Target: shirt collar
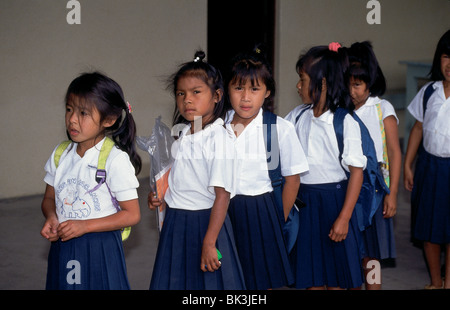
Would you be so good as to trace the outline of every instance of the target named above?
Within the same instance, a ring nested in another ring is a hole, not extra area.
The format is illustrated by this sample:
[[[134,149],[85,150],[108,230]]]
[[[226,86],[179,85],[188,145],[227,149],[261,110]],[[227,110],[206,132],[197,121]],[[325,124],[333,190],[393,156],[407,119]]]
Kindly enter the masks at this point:
[[[333,113],[329,110],[328,110],[318,117],[316,117],[315,118],[313,109],[311,108],[310,110],[305,113],[310,113],[313,120],[315,120],[323,122],[328,124],[332,124],[333,123],[333,119],[334,113]]]
[[[206,134],[214,128],[214,127],[219,126],[223,126],[224,124],[224,120],[221,118],[217,118],[213,123],[209,124],[203,128],[204,129],[198,132]],[[188,136],[192,135],[190,132],[191,126],[190,122],[189,124],[181,124],[179,125],[183,126],[180,136],[180,138],[184,136]]]

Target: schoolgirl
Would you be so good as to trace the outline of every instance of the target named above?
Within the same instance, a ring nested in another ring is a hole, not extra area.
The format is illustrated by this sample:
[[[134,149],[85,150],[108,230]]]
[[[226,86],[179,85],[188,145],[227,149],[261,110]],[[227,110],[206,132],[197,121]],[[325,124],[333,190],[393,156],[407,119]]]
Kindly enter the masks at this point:
[[[350,66],[347,72],[350,95],[355,106],[355,112],[365,124],[368,129],[375,146],[378,161],[382,167],[386,182],[391,192],[384,197],[383,205],[379,206],[372,219],[372,225],[363,231],[363,239],[365,246],[365,256],[363,266],[366,272],[368,271],[367,264],[372,260],[392,259],[396,257],[393,223],[392,217],[396,214],[398,186],[401,170],[401,153],[398,135],[398,119],[392,105],[387,101],[378,97],[384,94],[386,87],[386,81],[369,41],[353,43],[348,50]],[[370,283],[366,281],[366,289],[381,289],[381,283]]]
[[[171,87],[175,96],[176,106],[174,113],[174,128],[178,137],[172,148],[174,160],[168,179],[169,186],[164,198],[167,207],[156,256],[150,285],[150,289],[174,289],[178,290],[213,289],[244,289],[245,285],[239,260],[236,251],[233,232],[227,212],[229,201],[233,194],[234,153],[229,151],[233,146],[232,133],[225,129],[222,117],[224,115],[223,82],[220,72],[204,61],[205,53],[198,50],[193,61],[185,63],[171,78]],[[158,207],[163,201],[153,197],[151,192],[149,202],[151,208]],[[219,261],[219,252],[223,258]]]
[[[412,191],[411,200],[414,220],[412,228],[414,238],[423,242],[424,250],[431,281],[425,288],[429,289],[440,288],[450,288],[450,158],[450,124],[449,120],[450,110],[450,29],[439,40],[434,56],[430,76],[432,81],[423,86],[408,107],[408,111],[415,117],[416,121],[411,131],[404,163],[404,185],[407,190]],[[445,282],[441,276],[441,247],[445,247]],[[413,171],[413,163],[417,154],[418,156],[414,173]]]
[[[361,235],[353,212],[361,187],[367,159],[362,153],[360,127],[349,113],[344,120],[344,147],[341,163],[339,159],[339,150],[333,124],[334,111],[339,107],[352,109],[344,79],[344,73],[348,66],[347,54],[338,43],[333,43],[328,46],[317,46],[300,56],[296,66],[300,79],[296,86],[304,105],[293,110],[286,118],[295,122],[296,130],[309,164],[309,170],[303,177],[298,195],[300,199],[306,203],[307,207],[300,209],[300,224],[296,247],[291,254],[292,262],[296,280],[296,287],[312,289],[359,288],[363,282],[360,247]],[[343,168],[351,173],[348,180]]]
[[[122,90],[116,82],[101,73],[84,73],[70,83],[65,99],[66,108],[65,119],[67,134],[72,142],[61,155],[57,164],[55,160],[56,147],[45,166],[46,174],[44,180],[47,184],[42,204],[42,210],[46,220],[41,231],[41,235],[52,242],[49,254],[46,289],[130,289],[127,276],[120,229],[137,224],[140,218],[137,190],[139,185],[136,175],[141,167],[141,161],[135,149],[134,141],[136,129],[129,104],[125,102]],[[96,180],[97,167],[102,146],[106,143],[107,135],[110,135],[114,144],[106,160],[106,181],[98,184]]]
[[[271,159],[268,165],[264,136],[263,110],[269,110],[275,91],[275,84],[270,67],[258,46],[250,53],[239,54],[233,59],[227,83],[229,100],[232,107],[227,116],[227,127],[235,132],[234,143],[238,162],[236,176],[236,195],[230,202],[229,212],[236,239],[236,244],[246,283],[248,289],[263,289],[276,288],[292,284],[294,279],[288,258],[288,254],[282,230],[282,226],[294,203],[300,182],[299,174],[308,170],[308,166],[292,124],[277,116],[277,137],[272,135],[271,139],[278,139],[279,153],[272,150]],[[281,165],[281,174],[286,178],[282,194],[284,214],[279,217],[276,208],[271,181],[267,169],[274,169],[279,161]]]

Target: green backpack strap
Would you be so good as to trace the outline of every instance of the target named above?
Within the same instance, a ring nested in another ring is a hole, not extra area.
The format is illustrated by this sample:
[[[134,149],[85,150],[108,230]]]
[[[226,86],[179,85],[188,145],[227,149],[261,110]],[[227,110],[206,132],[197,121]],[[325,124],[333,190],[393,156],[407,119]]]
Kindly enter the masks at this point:
[[[101,181],[106,182],[106,169],[105,171],[106,163],[107,159],[111,151],[115,144],[113,140],[111,138],[107,137],[106,137],[99,154],[97,168],[96,176],[96,180],[98,183],[103,182]]]
[[[98,160],[98,164],[97,169],[102,169],[104,170],[106,165],[106,161],[111,151],[115,144],[115,143],[111,138],[107,137],[106,137],[101,149]]]
[[[72,142],[68,140],[66,141],[62,141],[64,142],[60,143],[56,149],[54,157],[54,161],[57,168],[58,167],[61,156],[65,150]]]
[[[100,183],[103,178],[103,182],[107,186],[110,193],[113,204],[120,211],[120,207],[118,201],[113,197],[111,192],[106,181],[106,171],[105,169],[106,165],[106,161],[112,149],[115,145],[115,143],[110,137],[106,137],[101,149],[98,160],[96,176],[96,180]],[[125,227],[121,229],[121,233],[122,241],[125,241],[129,236],[131,232],[131,227]]]

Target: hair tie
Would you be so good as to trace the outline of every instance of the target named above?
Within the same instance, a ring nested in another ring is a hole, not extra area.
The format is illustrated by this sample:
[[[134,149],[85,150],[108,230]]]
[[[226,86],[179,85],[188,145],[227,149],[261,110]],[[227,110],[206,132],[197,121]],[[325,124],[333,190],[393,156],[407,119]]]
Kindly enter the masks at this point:
[[[198,57],[194,57],[196,58],[192,61],[194,62],[196,62],[200,61],[200,57],[196,56]]]
[[[341,46],[340,44],[336,42],[331,42],[333,43],[330,43],[328,47],[330,51],[337,52],[338,52],[338,50]]]
[[[129,113],[132,113],[132,109],[131,105],[128,101],[126,102],[127,108]]]

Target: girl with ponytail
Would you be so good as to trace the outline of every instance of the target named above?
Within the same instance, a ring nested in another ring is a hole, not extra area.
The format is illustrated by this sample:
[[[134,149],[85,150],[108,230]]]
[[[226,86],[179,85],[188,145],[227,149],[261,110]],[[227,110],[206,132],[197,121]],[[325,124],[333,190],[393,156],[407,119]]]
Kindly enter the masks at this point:
[[[224,112],[223,85],[221,73],[215,68],[203,60],[206,54],[202,51],[197,51],[192,61],[184,63],[170,78],[170,87],[175,97],[174,126],[171,133],[178,137],[171,148],[174,160],[168,179],[168,188],[162,200],[151,192],[148,197],[149,208],[153,209],[166,203],[166,212],[159,241],[150,284],[150,290],[227,290],[246,289],[239,260],[236,249],[233,231],[227,211],[230,198],[234,197],[234,154],[232,150],[231,133],[225,128],[223,118]]]
[[[327,46],[315,46],[300,57],[295,66],[300,79],[297,85],[299,95],[304,103],[288,114],[286,118],[294,123],[298,137],[308,160],[309,172],[301,176],[302,182],[297,195],[308,206],[299,210],[300,223],[296,247],[291,255],[297,288],[318,289],[359,288],[363,282],[361,255],[359,250],[361,234],[353,211],[359,195],[363,180],[363,171],[367,160],[362,151],[359,124],[348,113],[344,120],[344,150],[341,159],[333,123],[334,113],[338,108],[346,108],[352,112],[354,107],[350,99],[345,81],[345,73],[348,67],[348,59],[346,51],[337,43],[333,42]],[[349,179],[343,169],[351,173]]]
[[[65,122],[70,144],[62,153],[57,152],[60,148],[56,147],[45,166],[46,175],[44,180],[47,184],[41,208],[46,219],[40,235],[52,242],[48,260],[46,289],[129,289],[122,243],[121,229],[137,224],[140,219],[140,212],[137,191],[139,185],[136,175],[141,170],[141,161],[135,149],[134,142],[136,128],[129,104],[125,102],[121,87],[114,81],[99,72],[82,74],[70,84],[65,97],[66,110]],[[107,156],[105,167],[106,177],[100,183],[96,180],[102,145],[114,144]],[[69,268],[75,262],[81,269],[81,275],[73,278]]]

